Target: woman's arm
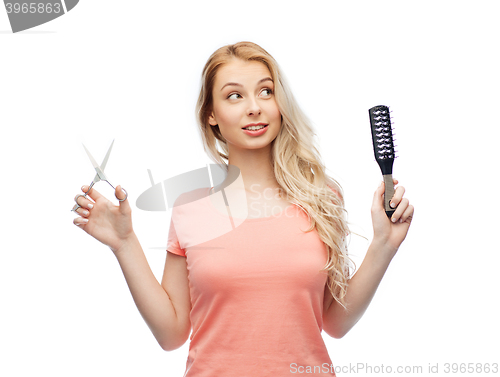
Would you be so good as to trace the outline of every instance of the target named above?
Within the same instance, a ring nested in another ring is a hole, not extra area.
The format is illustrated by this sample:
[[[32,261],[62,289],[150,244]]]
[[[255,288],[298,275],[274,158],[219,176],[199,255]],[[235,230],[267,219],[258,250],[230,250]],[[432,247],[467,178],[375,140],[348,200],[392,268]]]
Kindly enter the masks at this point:
[[[341,338],[356,324],[365,312],[375,293],[392,259],[405,238],[412,220],[414,209],[407,199],[403,198],[404,188],[398,187],[391,202],[398,206],[390,221],[386,216],[383,204],[384,184],[383,182],[375,192],[371,211],[374,230],[374,238],[359,269],[349,281],[345,299],[347,310],[330,296],[331,304],[326,307],[323,316],[323,328],[327,334],[335,338]],[[324,291],[329,295],[329,289]],[[393,184],[398,184],[396,179]]]
[[[158,282],[149,265],[137,237],[133,234],[128,242],[120,249],[114,253],[119,263],[136,305],[143,318],[162,348],[168,352],[182,346],[188,338],[191,330],[191,326],[189,318],[190,304],[187,275],[186,258],[168,253],[166,261],[162,284]]]
[[[131,209],[126,195],[119,184],[115,189],[115,197],[121,201],[117,207],[92,187],[89,191],[89,186],[83,186],[81,190],[89,195],[78,195],[74,198],[78,205],[76,211],[79,216],[72,221],[87,233],[109,247],[115,255],[120,265],[136,305],[142,316],[160,345],[166,351],[178,348],[184,344],[188,337],[191,329],[189,314],[190,310],[190,299],[187,272],[186,257],[168,253],[161,286],[153,274],[132,226]]]

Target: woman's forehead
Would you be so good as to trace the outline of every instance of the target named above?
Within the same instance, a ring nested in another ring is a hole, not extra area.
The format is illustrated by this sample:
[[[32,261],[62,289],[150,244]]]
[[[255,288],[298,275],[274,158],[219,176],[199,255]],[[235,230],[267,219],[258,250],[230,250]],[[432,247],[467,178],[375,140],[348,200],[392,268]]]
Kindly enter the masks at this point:
[[[244,61],[240,59],[234,59],[220,67],[216,75],[215,85],[221,87],[227,82],[233,82],[243,84],[245,83],[242,81],[258,81],[266,77],[271,77],[271,73],[265,64],[255,61]]]

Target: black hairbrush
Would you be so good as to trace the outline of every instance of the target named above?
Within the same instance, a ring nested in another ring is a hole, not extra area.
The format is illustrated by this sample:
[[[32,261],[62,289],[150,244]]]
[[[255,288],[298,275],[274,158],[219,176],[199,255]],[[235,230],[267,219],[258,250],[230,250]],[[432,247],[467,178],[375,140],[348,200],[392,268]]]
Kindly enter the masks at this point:
[[[382,172],[385,185],[384,200],[384,206],[386,214],[390,218],[395,211],[389,204],[394,194],[394,187],[392,175],[393,165],[395,157],[394,143],[389,108],[386,106],[381,105],[370,108],[369,112],[372,136],[375,158]]]

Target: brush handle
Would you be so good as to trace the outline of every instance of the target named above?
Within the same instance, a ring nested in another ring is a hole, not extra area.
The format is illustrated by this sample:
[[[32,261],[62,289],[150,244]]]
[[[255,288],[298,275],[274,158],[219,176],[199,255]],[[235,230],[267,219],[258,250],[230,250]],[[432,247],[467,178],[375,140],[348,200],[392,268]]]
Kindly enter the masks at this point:
[[[387,174],[383,176],[385,186],[384,199],[384,208],[387,215],[390,219],[395,210],[395,208],[390,207],[390,201],[394,195],[394,186],[393,181],[392,174]]]

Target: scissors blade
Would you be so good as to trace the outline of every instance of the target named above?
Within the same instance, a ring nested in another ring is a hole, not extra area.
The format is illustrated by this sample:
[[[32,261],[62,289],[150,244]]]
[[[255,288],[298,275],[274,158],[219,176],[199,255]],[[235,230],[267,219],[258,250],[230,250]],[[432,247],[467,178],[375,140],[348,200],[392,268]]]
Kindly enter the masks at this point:
[[[91,162],[95,169],[97,174],[96,177],[100,178],[97,181],[95,177],[94,180],[94,182],[98,182],[99,180],[103,180],[107,181],[107,179],[104,173],[93,157],[84,145],[82,144]]]
[[[114,143],[114,138],[111,144],[103,161],[100,166],[102,171],[104,171],[108,160],[109,158],[110,153]]]

